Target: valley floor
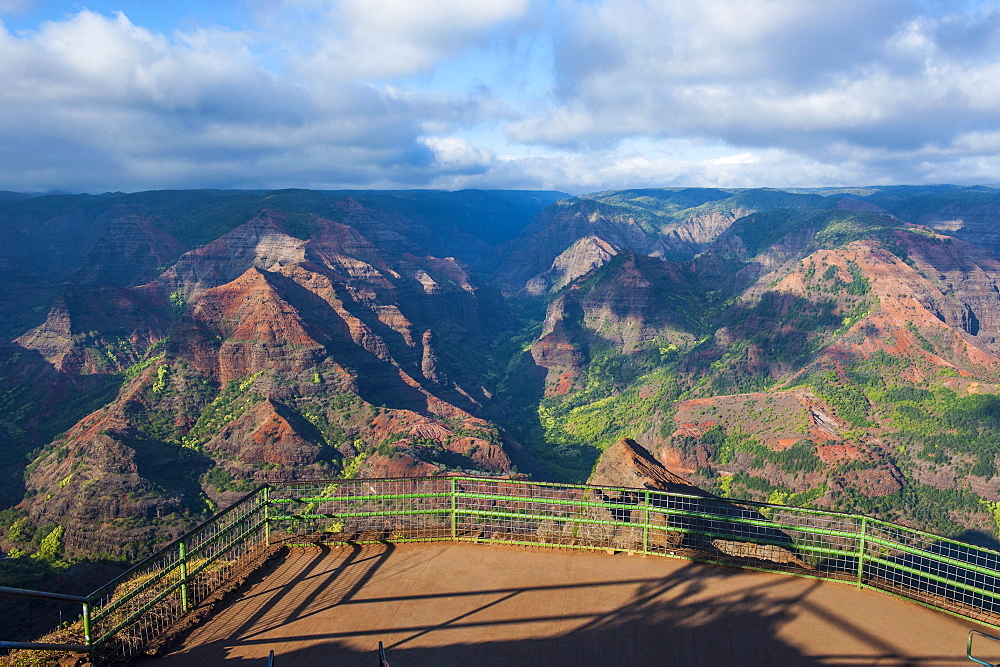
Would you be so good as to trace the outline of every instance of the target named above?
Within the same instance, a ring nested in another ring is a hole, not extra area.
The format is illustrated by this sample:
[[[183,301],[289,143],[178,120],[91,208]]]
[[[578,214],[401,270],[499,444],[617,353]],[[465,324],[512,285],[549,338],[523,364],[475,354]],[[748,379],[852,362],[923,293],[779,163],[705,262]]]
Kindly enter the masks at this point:
[[[979,626],[876,592],[836,583],[705,565],[677,559],[451,543],[297,548],[289,551],[283,561],[252,581],[241,595],[196,629],[168,655],[141,661],[149,667],[232,664],[265,664],[272,649],[276,666],[331,664],[378,665],[377,644],[383,641],[391,665],[630,664],[971,664],[963,657],[968,630]]]

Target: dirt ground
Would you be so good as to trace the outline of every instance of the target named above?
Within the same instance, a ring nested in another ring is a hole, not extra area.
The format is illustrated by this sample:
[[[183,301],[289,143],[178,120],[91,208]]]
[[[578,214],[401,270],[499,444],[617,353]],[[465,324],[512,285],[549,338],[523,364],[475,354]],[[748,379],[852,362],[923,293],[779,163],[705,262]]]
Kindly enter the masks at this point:
[[[968,631],[979,626],[884,594],[839,583],[705,565],[672,558],[449,543],[293,548],[164,656],[142,660],[146,667],[238,664],[266,665],[270,650],[275,652],[275,667],[327,665],[378,666],[377,645],[382,640],[392,667],[415,665],[725,665],[964,664]],[[1000,644],[977,639],[976,655],[1000,661]]]

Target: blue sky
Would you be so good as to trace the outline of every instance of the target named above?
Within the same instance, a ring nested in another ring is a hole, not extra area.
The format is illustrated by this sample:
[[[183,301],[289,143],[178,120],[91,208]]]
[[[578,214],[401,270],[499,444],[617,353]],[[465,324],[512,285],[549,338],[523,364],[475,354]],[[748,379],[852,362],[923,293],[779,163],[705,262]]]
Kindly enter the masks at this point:
[[[1000,183],[1000,2],[950,2],[926,0],[721,0],[644,2],[636,0],[218,0],[205,1],[111,0],[80,2],[0,0],[0,190],[93,192],[171,188],[530,188],[585,192],[612,188],[685,186],[792,187],[905,183]]]

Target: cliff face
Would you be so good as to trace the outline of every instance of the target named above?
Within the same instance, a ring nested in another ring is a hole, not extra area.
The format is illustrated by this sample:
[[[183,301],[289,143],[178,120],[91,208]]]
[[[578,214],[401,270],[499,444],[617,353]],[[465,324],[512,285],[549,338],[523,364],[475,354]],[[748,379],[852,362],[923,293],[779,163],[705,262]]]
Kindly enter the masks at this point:
[[[168,231],[157,224],[157,218],[124,208],[109,211],[106,231],[102,237],[88,249],[83,266],[71,275],[70,282],[77,284],[102,284],[118,287],[130,287],[146,283],[156,278],[166,266],[170,266],[187,248]]]
[[[465,469],[507,474],[513,466],[498,427],[473,415],[486,416],[490,394],[467,361],[467,350],[481,349],[506,316],[495,292],[482,286],[460,260],[427,252],[427,228],[398,213],[365,206],[351,199],[331,202],[328,212],[343,221],[266,209],[205,244],[182,253],[175,236],[129,209],[125,218],[111,220],[74,280],[51,305],[47,321],[17,338],[21,350],[42,356],[61,376],[101,375],[125,379],[115,398],[45,446],[26,478],[27,497],[21,506],[35,525],[63,524],[67,553],[98,551],[136,556],[178,533],[212,507],[223,506],[262,481],[353,474],[372,476]],[[150,264],[174,261],[148,282]],[[145,259],[120,270],[108,264],[132,262],[137,256]]]
[[[973,188],[964,191],[943,186],[938,188],[930,187],[911,195],[889,192],[873,194],[871,203],[876,204],[893,214],[911,223],[926,226],[940,233],[987,248],[995,253],[1000,251],[1000,233],[997,229],[996,221],[1000,215],[1000,202],[996,201],[990,190]]]
[[[204,470],[207,461],[147,437],[135,423],[134,415],[147,407],[148,400],[139,390],[140,382],[134,382],[112,404],[85,417],[60,437],[37,460],[26,480],[27,494],[21,505],[36,525],[60,524],[65,528],[64,543],[69,554],[90,553],[120,554],[134,558],[143,555],[158,541],[172,538],[183,532],[192,514],[204,509],[197,492],[198,488],[187,478]],[[148,369],[143,378],[148,380],[151,373]]]
[[[87,289],[67,290],[52,303],[45,322],[15,339],[22,348],[38,352],[58,370],[78,374],[104,374],[120,372],[142,359],[146,351],[165,336],[170,326],[170,317],[166,299],[161,294],[147,290],[121,288],[104,285]]]
[[[531,353],[537,365],[548,370],[546,390],[549,394],[564,394],[576,387],[592,357],[592,349],[612,349],[622,354],[630,355],[654,343],[665,346],[689,347],[694,343],[700,315],[692,308],[699,298],[691,288],[696,279],[676,263],[641,255],[628,248],[611,261],[580,276],[549,303],[541,334],[531,347]]]
[[[523,291],[529,294],[538,295],[559,289],[573,279],[586,274],[604,263],[622,249],[629,248],[645,256],[679,258],[694,256],[739,215],[739,211],[713,212],[693,212],[690,217],[677,220],[658,220],[652,224],[627,208],[597,200],[580,199],[560,203],[548,209],[511,245],[511,250],[494,278],[508,294]]]
[[[905,519],[923,513],[921,525],[944,532],[995,531],[986,506],[1000,498],[992,400],[1000,375],[995,318],[1000,309],[996,256],[986,248],[912,224],[903,215],[907,207],[873,194],[870,199],[786,200],[795,207],[774,208],[778,195],[743,192],[731,200],[714,200],[706,206],[732,211],[734,218],[688,259],[652,254],[647,244],[616,238],[614,245],[579,223],[562,227],[571,237],[547,270],[527,282],[529,293],[552,291],[544,321],[530,348],[534,367],[521,365],[526,382],[537,367],[546,371],[538,419],[547,444],[542,454],[553,468],[583,479],[604,448],[629,435],[699,483],[721,494],[784,502],[804,498],[813,503]],[[524,247],[542,246],[558,232],[537,230]],[[937,510],[922,509],[930,498],[943,498]],[[681,210],[671,218],[693,219],[692,212]]]
[[[526,293],[535,295],[559,289],[571,279],[585,274],[604,263],[610,256],[627,248],[641,255],[673,261],[686,261],[704,251],[736,221],[759,211],[783,210],[829,204],[820,197],[767,190],[752,191],[705,189],[633,190],[598,193],[556,203],[545,210],[515,239],[508,244],[493,279],[508,294]]]

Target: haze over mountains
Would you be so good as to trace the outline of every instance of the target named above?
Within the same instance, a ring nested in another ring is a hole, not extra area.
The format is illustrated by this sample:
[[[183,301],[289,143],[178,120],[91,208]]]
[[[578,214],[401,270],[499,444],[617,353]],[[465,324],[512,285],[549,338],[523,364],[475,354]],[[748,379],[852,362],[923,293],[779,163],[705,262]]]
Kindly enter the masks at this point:
[[[677,188],[604,192],[572,198],[556,191],[181,191],[0,198],[0,306],[0,464],[5,483],[6,548],[33,549],[59,525],[67,553],[139,556],[266,479],[417,475],[466,470],[566,481],[585,481],[602,450],[621,437],[633,437],[672,469],[708,490],[729,496],[863,511],[944,533],[984,539],[996,534],[1000,495],[996,444],[1000,439],[1000,190],[984,187],[902,186],[811,190]]]

